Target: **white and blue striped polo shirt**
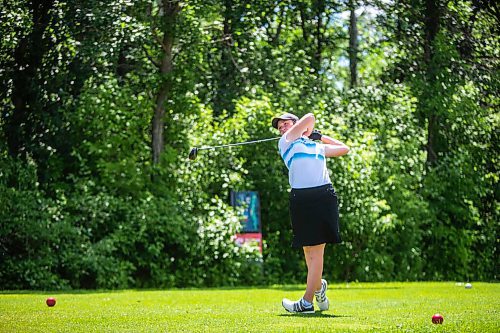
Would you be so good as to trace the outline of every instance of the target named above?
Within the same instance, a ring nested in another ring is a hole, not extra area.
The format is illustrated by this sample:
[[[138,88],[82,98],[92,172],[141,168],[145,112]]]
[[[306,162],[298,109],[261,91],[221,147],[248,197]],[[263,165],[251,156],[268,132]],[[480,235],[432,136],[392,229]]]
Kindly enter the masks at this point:
[[[289,170],[289,182],[291,187],[296,189],[301,188],[307,188],[320,186],[331,183],[326,165],[325,150],[324,145],[313,141],[305,137],[298,138],[294,141],[287,141],[284,134],[280,139],[278,143],[279,152],[285,164]]]

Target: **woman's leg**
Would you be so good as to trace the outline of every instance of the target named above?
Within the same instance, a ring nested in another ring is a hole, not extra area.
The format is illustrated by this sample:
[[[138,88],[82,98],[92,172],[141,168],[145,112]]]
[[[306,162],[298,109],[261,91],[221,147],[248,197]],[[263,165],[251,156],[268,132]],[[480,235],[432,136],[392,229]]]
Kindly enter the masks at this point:
[[[321,245],[309,246],[304,246],[303,249],[306,262],[308,270],[307,277],[307,285],[305,293],[303,298],[309,302],[313,303],[314,292],[321,288],[321,281],[323,269],[323,260],[325,244],[319,244]]]

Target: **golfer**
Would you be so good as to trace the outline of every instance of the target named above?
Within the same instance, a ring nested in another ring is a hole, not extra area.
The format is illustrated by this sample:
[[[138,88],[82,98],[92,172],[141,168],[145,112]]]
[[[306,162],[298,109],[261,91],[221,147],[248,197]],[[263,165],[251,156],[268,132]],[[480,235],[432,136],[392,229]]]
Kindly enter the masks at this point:
[[[282,305],[288,311],[294,313],[314,313],[313,297],[315,298],[319,309],[324,311],[329,309],[329,301],[326,295],[328,286],[326,280],[322,279],[324,250],[327,243],[340,243],[341,239],[339,231],[337,197],[331,182],[326,165],[326,158],[346,155],[350,149],[343,143],[314,130],[315,120],[314,115],[310,113],[300,118],[290,113],[286,113],[272,119],[272,126],[280,131],[281,137],[278,144],[279,152],[289,172],[289,181],[291,188],[289,199],[289,205],[293,235],[292,248],[303,248],[307,269],[307,286],[303,296],[298,302],[283,298]]]

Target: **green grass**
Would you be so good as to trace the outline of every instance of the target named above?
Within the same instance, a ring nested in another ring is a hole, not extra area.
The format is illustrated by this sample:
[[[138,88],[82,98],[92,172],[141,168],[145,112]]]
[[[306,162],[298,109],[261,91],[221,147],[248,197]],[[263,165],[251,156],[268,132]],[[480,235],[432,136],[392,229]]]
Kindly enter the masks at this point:
[[[465,289],[463,285],[452,282],[437,283],[369,283],[331,284],[328,294],[331,302],[331,310],[310,315],[295,315],[287,313],[281,306],[281,300],[284,296],[295,300],[302,296],[304,286],[278,286],[262,288],[196,289],[101,291],[89,292],[85,291],[53,293],[47,292],[0,292],[0,332],[183,332],[413,332],[500,332],[500,284],[473,283],[473,289]],[[444,323],[440,325],[431,324],[431,316],[440,312],[444,317]],[[57,306],[50,308],[45,305],[45,299],[50,296],[57,297]]]

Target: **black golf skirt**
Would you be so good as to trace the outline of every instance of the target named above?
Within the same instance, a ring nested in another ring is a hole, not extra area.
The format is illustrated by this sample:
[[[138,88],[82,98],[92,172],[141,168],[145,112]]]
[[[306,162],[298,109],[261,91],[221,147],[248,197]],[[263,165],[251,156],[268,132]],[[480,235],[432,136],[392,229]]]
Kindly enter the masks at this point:
[[[289,198],[289,206],[293,236],[292,247],[296,248],[300,248],[304,246],[311,246],[326,243],[341,243],[339,224],[339,216],[337,195],[331,183],[317,187],[298,189],[292,189]]]

